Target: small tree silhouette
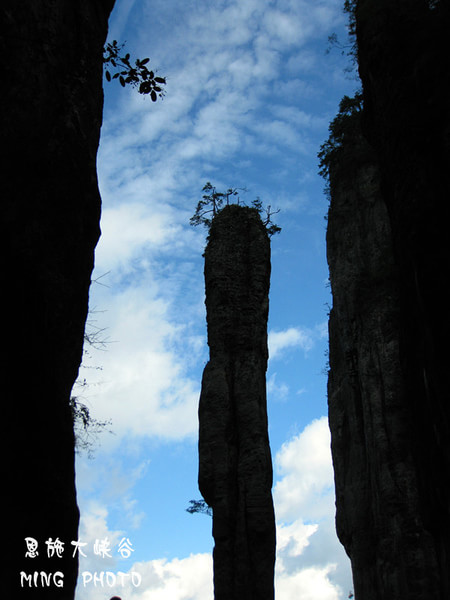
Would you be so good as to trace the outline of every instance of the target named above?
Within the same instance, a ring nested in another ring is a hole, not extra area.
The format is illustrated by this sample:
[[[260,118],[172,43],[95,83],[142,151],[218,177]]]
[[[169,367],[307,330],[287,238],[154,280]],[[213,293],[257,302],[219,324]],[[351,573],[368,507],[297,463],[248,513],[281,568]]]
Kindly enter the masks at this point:
[[[190,225],[195,226],[202,224],[209,228],[213,219],[223,206],[230,203],[230,198],[238,195],[238,190],[231,188],[226,191],[228,192],[218,192],[215,187],[208,181],[201,190],[206,193],[204,193],[201,200],[198,202],[195,213],[190,220]],[[238,197],[237,204],[241,203],[240,202]]]
[[[209,229],[213,219],[224,206],[229,205],[234,196],[238,199],[234,202],[238,205],[242,203],[238,194],[239,190],[244,191],[248,191],[244,188],[230,188],[225,192],[218,192],[216,188],[208,181],[202,189],[204,193],[201,200],[198,202],[195,213],[190,219],[190,225],[195,226],[202,224]],[[251,207],[258,211],[269,235],[270,236],[280,232],[281,228],[272,221],[272,216],[280,211],[279,209],[275,211],[271,211],[271,205],[264,207],[259,197],[251,202]]]
[[[190,506],[185,510],[191,514],[199,513],[206,514],[212,517],[212,508],[202,499],[200,500],[189,500]]]
[[[281,231],[281,229],[279,226],[272,222],[272,215],[280,213],[280,209],[273,211],[271,209],[271,205],[264,207],[259,197],[252,201],[252,207],[256,209],[259,213],[261,217],[263,223],[267,230],[269,237]]]
[[[91,414],[89,407],[81,400],[79,395],[71,395],[69,402],[73,421],[75,437],[75,447],[77,452],[85,451],[90,459],[93,457],[93,450],[98,434],[105,430],[106,426],[111,425],[111,420],[101,421],[94,418]],[[106,349],[106,344],[111,342],[104,335],[105,329],[97,327],[92,319],[88,319],[86,323],[86,329],[84,335],[84,342],[83,353],[86,357],[90,353],[89,348],[94,348],[98,350],[102,350]],[[74,389],[81,390],[80,394],[88,385],[86,378],[82,379],[78,378],[74,385]],[[92,282],[100,284],[100,280],[106,273]],[[96,314],[97,310],[90,310],[89,315]],[[97,366],[93,369],[101,370],[101,367]],[[84,363],[80,367],[85,368]]]

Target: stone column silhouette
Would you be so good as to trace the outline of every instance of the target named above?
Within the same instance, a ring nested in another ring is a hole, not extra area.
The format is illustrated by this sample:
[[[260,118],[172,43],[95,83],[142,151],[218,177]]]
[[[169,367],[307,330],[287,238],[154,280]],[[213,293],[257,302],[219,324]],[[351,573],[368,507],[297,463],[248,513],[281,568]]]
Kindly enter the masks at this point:
[[[270,282],[270,239],[256,209],[235,205],[225,207],[213,220],[205,253],[205,275],[208,340],[210,359],[204,370],[199,408],[199,488],[205,500],[213,509],[214,563],[214,587],[216,600],[249,599],[268,600],[274,598],[275,522],[272,497],[272,465],[268,434],[266,395],[268,293]]]

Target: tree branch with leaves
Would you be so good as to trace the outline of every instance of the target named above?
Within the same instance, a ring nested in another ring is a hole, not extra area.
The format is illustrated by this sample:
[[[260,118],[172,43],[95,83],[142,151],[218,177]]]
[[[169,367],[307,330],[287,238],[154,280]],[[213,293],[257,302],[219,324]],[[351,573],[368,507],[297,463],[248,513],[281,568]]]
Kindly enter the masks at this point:
[[[139,93],[145,95],[149,95],[154,103],[158,97],[163,98],[165,92],[162,87],[166,84],[166,78],[157,76],[153,70],[149,70],[147,66],[150,60],[149,58],[140,59],[136,59],[134,65],[130,62],[130,53],[123,53],[124,44],[120,44],[114,39],[112,43],[107,43],[104,49],[103,62],[105,69],[105,77],[108,82],[117,79],[122,86],[130,85],[137,88]],[[115,72],[112,72],[114,68]]]

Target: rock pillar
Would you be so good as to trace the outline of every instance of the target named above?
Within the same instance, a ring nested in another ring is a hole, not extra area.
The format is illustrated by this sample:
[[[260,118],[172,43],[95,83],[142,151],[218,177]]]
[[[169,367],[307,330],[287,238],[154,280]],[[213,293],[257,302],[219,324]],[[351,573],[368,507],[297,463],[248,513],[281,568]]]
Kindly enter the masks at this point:
[[[270,282],[270,240],[256,209],[233,205],[224,208],[213,220],[205,253],[205,274],[208,339],[211,357],[204,370],[199,408],[199,488],[205,500],[213,509],[214,563],[215,600],[270,600],[274,594],[275,523],[271,491],[272,483],[272,465],[268,434],[266,395],[268,293]]]

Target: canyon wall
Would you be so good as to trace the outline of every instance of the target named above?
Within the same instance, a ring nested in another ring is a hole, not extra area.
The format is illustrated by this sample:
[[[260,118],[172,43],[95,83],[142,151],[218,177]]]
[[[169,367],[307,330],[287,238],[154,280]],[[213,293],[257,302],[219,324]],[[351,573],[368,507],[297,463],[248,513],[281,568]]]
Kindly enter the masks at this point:
[[[96,172],[96,158],[103,109],[102,60],[108,19],[114,0],[76,0],[69,2],[46,0],[21,1],[5,0],[0,10],[2,67],[1,122],[3,153],[1,172],[4,250],[2,254],[4,356],[2,362],[2,393],[4,412],[3,454],[7,476],[4,485],[9,532],[6,559],[2,569],[6,580],[6,597],[72,600],[77,574],[77,561],[70,542],[78,539],[78,511],[75,488],[73,423],[69,400],[81,359],[90,281],[94,260],[94,249],[99,236],[100,202]],[[60,559],[56,551],[48,558],[46,540],[64,542],[64,552]],[[63,574],[63,586],[59,576],[48,586],[33,574],[42,572]],[[33,537],[39,544],[37,556],[27,556],[26,537]],[[20,572],[33,576],[21,581]]]
[[[356,600],[395,599],[444,600],[450,597],[450,409],[447,380],[449,321],[443,306],[449,262],[446,235],[450,186],[448,176],[450,161],[450,57],[447,40],[450,21],[449,2],[360,0],[355,7],[358,61],[363,90],[363,106],[360,136],[344,139],[345,161],[338,152],[330,167],[330,204],[327,245],[333,300],[330,322],[330,370],[328,392],[333,461],[335,473],[338,534],[352,560]]]

